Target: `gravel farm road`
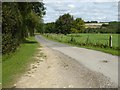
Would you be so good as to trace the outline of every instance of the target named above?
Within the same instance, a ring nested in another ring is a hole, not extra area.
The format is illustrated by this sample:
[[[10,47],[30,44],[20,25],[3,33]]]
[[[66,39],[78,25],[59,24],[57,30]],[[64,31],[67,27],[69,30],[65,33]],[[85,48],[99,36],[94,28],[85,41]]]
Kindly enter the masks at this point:
[[[36,35],[35,37],[38,42],[43,46],[43,51],[47,56],[47,60],[40,64],[36,71],[33,75],[33,77],[30,77],[26,79],[23,77],[24,79],[17,83],[17,87],[19,88],[22,87],[28,88],[26,87],[37,88],[117,88],[118,86],[118,56],[116,56],[98,51],[81,48],[73,46],[71,46],[57,42],[49,40],[40,35]],[[27,83],[27,84],[24,83],[28,82]]]

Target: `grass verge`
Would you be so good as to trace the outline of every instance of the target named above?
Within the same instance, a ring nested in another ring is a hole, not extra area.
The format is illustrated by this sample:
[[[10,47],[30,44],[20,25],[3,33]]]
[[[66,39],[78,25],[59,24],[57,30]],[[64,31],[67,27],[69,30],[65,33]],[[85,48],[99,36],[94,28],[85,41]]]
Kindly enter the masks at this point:
[[[120,56],[120,55],[119,51],[111,48],[103,48],[90,46],[80,46],[78,47],[83,47],[83,48],[95,50],[103,52],[114,55],[119,56]]]
[[[8,88],[12,87],[12,86],[19,76],[21,76],[27,69],[28,64],[33,61],[32,57],[33,57],[36,51],[39,44],[36,42],[34,37],[29,37],[31,38],[27,38],[25,43],[21,44],[17,51],[16,52],[11,54],[7,56],[3,56],[2,61],[3,59],[2,66],[2,77],[3,75],[2,80],[2,87],[4,88]]]
[[[119,50],[118,50],[111,48],[103,48],[91,46],[86,46],[88,45],[84,46],[81,46],[74,43],[63,42],[55,39],[53,38],[47,37],[43,35],[41,35],[50,40],[51,40],[59,42],[73,46],[81,47],[84,48],[88,49],[95,50],[107,53],[114,55],[120,56]]]
[[[2,85],[2,55],[0,53],[0,90],[1,90],[2,86],[1,83]]]

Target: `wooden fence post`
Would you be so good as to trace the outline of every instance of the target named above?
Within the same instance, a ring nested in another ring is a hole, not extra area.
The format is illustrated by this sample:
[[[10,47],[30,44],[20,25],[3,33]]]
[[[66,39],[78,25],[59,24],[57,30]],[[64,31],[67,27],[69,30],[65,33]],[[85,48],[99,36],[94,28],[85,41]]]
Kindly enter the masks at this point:
[[[86,44],[90,43],[89,42],[89,34],[86,41]]]
[[[109,47],[112,47],[112,35],[110,35],[109,40]]]

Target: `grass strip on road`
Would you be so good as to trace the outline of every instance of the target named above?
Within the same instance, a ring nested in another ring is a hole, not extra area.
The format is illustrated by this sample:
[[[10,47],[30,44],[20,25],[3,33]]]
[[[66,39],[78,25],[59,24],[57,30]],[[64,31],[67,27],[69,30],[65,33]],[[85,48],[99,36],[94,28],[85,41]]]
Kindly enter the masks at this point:
[[[12,55],[4,56],[3,57],[3,58],[2,69],[3,67],[2,72],[2,77],[3,75],[2,80],[2,86],[6,88],[7,86],[7,88],[12,86],[18,77],[24,73],[27,69],[27,65],[34,60],[31,58],[33,57],[36,51],[39,44],[36,42],[34,37],[31,37],[26,39],[27,41],[25,43],[21,44],[17,51],[16,52],[11,54]]]

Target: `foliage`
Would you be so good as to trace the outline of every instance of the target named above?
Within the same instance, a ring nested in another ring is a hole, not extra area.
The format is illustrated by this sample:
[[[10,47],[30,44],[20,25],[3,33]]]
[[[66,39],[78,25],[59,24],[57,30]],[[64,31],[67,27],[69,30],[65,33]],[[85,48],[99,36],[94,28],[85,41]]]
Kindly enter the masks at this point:
[[[42,23],[42,18],[45,13],[45,11],[44,4],[41,2],[30,2],[32,3],[28,2],[3,2],[2,7],[2,23],[3,21],[2,28],[2,51],[3,49],[2,53],[5,54],[10,52],[14,52],[21,42],[22,42],[27,36],[28,38],[29,32],[32,37],[34,34],[35,27],[36,29],[38,25],[38,24]]]
[[[44,33],[56,33],[59,34],[57,33],[61,34],[59,33],[64,34],[66,35],[67,34],[74,33],[83,32],[85,28],[85,26],[84,21],[80,18],[78,18],[74,20],[73,16],[68,13],[69,14],[65,14],[59,17],[55,22],[47,23],[45,24],[44,29],[45,30]]]
[[[71,33],[78,33],[78,30],[75,28],[71,28]]]
[[[18,7],[17,3],[3,3],[2,9],[3,7],[2,18],[2,23],[3,21],[2,28],[2,46],[3,54],[7,52],[14,51],[19,44],[20,42],[19,43],[20,37],[19,37],[20,35],[20,30],[19,26],[20,27],[22,23],[22,17],[19,10],[17,10],[19,9],[14,7]]]
[[[104,24],[99,28],[85,28],[85,23],[98,23],[98,21],[89,21],[85,22],[82,18],[76,18],[74,21],[73,17],[74,16],[72,16],[68,13],[69,14],[65,14],[59,17],[55,22],[47,23],[45,24],[44,29],[44,33],[52,33],[63,34],[78,33],[120,33],[119,29],[118,25],[119,27],[120,22],[110,22],[107,24],[102,23]]]
[[[29,14],[26,21],[27,22],[28,30],[30,34],[30,36],[33,36],[34,34],[35,29],[34,31],[34,29],[41,23],[43,22],[40,22],[40,17],[38,17],[32,10],[30,14],[29,12]]]
[[[74,16],[72,16],[68,13],[69,14],[65,14],[59,17],[55,23],[56,33],[67,34],[69,34],[71,31],[70,30],[72,26],[73,20],[74,20],[73,17]]]
[[[55,28],[55,24],[56,23],[53,22],[45,24],[44,29],[45,29],[44,33],[57,33],[56,29]]]
[[[44,24],[42,20],[41,23],[37,24],[35,32],[38,33],[44,33]]]
[[[98,23],[98,21],[86,21],[88,22],[84,22],[87,23]]]
[[[73,26],[71,27],[75,29],[73,29],[73,33],[75,33],[76,33],[76,29],[78,33],[82,33],[83,32],[85,28],[85,24],[83,20],[81,18],[77,18],[77,19],[73,21]],[[75,31],[75,32],[74,32],[74,31]]]

